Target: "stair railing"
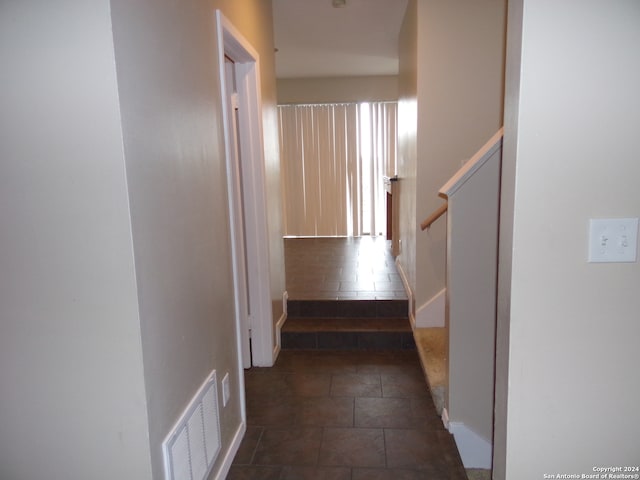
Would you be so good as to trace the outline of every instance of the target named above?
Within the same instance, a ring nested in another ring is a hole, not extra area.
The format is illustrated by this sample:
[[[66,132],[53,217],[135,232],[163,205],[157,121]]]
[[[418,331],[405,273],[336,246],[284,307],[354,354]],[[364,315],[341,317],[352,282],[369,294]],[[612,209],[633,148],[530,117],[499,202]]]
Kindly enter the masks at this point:
[[[448,208],[448,203],[445,203],[439,207],[420,224],[421,231],[423,231],[431,227],[432,224],[445,213],[447,212]]]

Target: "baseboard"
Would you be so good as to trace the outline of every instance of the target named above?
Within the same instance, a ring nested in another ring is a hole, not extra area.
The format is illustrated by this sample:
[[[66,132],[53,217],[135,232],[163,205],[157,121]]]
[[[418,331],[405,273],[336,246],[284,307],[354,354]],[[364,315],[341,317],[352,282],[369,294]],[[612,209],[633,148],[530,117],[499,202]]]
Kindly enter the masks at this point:
[[[445,429],[449,430],[449,420],[448,413],[447,409],[443,407],[442,409],[441,418]]]
[[[441,327],[445,327],[445,315],[446,293],[446,288],[443,289],[433,297],[426,303],[417,309],[415,321],[416,327],[420,328]]]
[[[238,427],[229,448],[226,453],[222,461],[216,474],[212,478],[215,480],[224,480],[228,474],[246,431],[246,423],[242,422]]]
[[[415,315],[413,309],[414,302],[413,299],[413,292],[410,285],[406,274],[402,266],[401,262],[399,262],[399,257],[396,257],[395,262],[398,273],[399,274],[408,298],[409,312],[409,317],[412,329],[413,330],[416,326]]]
[[[283,300],[283,312],[282,314],[276,323],[275,328],[275,334],[276,340],[273,352],[274,363],[281,349],[281,333],[282,327],[286,320],[288,315],[287,310],[288,292],[284,291],[282,296]]]
[[[461,422],[448,421],[448,426],[449,432],[453,435],[465,468],[472,468],[491,469],[492,465],[492,443],[481,436]]]
[[[285,290],[282,295],[283,311],[284,316],[286,317],[288,313],[288,291]]]

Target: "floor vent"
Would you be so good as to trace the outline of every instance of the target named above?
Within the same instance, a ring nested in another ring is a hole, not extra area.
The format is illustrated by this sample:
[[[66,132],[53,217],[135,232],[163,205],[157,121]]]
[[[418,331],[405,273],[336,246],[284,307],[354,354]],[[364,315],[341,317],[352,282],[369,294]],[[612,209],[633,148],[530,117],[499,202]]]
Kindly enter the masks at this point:
[[[214,370],[200,388],[176,424],[163,443],[163,449],[165,468],[165,479],[170,480],[201,480],[206,479],[220,450],[220,432],[216,372]]]

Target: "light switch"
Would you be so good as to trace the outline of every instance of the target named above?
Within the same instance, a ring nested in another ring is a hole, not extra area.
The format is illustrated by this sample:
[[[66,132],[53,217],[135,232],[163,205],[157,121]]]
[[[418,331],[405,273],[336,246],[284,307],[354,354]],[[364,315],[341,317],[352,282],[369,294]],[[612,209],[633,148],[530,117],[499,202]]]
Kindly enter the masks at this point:
[[[637,258],[638,218],[620,218],[616,219],[591,219],[589,226],[589,250],[588,261],[592,263],[615,262],[635,262]]]

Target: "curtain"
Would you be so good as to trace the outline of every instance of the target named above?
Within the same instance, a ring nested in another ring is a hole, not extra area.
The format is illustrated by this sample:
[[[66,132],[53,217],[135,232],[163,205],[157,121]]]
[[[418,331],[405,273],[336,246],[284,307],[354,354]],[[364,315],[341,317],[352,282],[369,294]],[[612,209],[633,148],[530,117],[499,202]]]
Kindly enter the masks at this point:
[[[373,103],[367,104],[284,105],[278,107],[279,116],[284,232],[288,236],[359,236],[365,234],[384,234],[386,226],[385,199],[382,175],[393,175],[395,170],[396,126],[396,103]]]
[[[396,174],[397,124],[397,102],[376,102],[374,103],[364,103],[360,105],[362,124],[360,129],[361,135],[361,163],[366,172],[367,165],[370,165],[370,176],[364,175],[362,188],[363,192],[369,198],[363,200],[362,210],[363,214],[363,224],[361,229],[364,233],[386,235],[386,192],[383,181],[383,176],[392,176]]]

